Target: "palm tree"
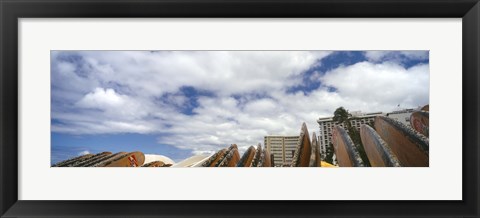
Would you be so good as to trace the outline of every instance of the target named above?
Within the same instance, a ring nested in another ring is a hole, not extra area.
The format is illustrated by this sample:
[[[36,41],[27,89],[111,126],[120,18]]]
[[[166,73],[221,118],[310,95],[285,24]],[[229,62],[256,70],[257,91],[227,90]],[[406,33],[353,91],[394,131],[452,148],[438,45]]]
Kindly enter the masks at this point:
[[[361,140],[360,134],[358,130],[354,127],[353,128],[350,121],[351,119],[351,115],[345,108],[341,107],[338,107],[334,112],[334,114],[333,121],[337,122],[337,124],[343,123],[344,127],[346,127],[349,135],[352,140],[356,146],[362,159],[366,166],[370,166],[370,164]]]
[[[351,116],[345,108],[341,107],[340,107],[336,109],[334,113],[333,121],[337,122],[337,124],[343,123],[346,128],[349,129],[351,128],[350,118]]]

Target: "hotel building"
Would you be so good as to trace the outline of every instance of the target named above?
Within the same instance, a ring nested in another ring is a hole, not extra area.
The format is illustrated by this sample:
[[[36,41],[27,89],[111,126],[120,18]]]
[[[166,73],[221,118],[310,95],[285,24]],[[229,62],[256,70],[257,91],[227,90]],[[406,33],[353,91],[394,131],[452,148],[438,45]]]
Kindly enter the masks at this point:
[[[344,123],[337,124],[333,121],[333,117],[326,117],[324,118],[320,118],[316,121],[319,123],[320,132],[319,136],[320,146],[320,152],[322,156],[322,160],[326,159],[325,158],[326,152],[326,147],[331,141],[332,131],[334,125],[338,125],[346,129],[343,124]],[[351,113],[352,116],[350,121],[351,125],[359,131],[362,124],[373,123],[376,116],[381,116],[385,115],[381,112],[367,113],[362,113],[357,111]]]
[[[299,138],[299,136],[264,136],[264,142],[265,148],[272,154],[275,166],[290,165],[292,161]]]
[[[403,109],[405,110],[400,110],[387,113],[386,116],[398,121],[410,127],[411,126],[410,122],[410,118],[411,114],[416,110],[413,109]]]

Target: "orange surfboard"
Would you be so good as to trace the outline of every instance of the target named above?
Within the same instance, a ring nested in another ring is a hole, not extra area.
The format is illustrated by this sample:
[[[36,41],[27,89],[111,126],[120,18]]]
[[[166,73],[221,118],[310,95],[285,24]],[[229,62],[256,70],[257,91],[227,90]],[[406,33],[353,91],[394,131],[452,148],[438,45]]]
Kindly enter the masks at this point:
[[[409,127],[397,121],[387,117],[379,116],[375,118],[375,129],[379,136],[386,142],[400,162],[403,167],[429,167],[429,142],[428,138]]]
[[[105,161],[99,164],[95,166],[99,167],[139,167],[143,165],[145,160],[145,156],[142,152],[136,151],[134,152],[127,153],[125,152],[121,152]]]
[[[297,144],[296,150],[293,157],[291,165],[293,167],[308,167],[310,163],[311,147],[308,130],[306,125],[307,124],[303,123],[301,129],[299,140]]]
[[[250,166],[255,154],[255,148],[252,146],[250,146],[239,161],[237,165],[237,167],[250,167]]]
[[[429,112],[421,111],[415,111],[417,112],[413,112],[410,117],[410,123],[413,129],[427,137],[429,137]]]
[[[218,167],[235,167],[240,159],[240,158],[237,146],[236,144],[232,144],[228,149],[226,156],[223,159],[218,165]]]
[[[262,153],[262,149],[260,144],[260,142],[257,146],[254,157],[250,165],[252,167],[257,167],[261,159]]]
[[[214,154],[206,161],[202,164],[202,167],[211,167],[215,166],[218,161],[220,161],[220,157],[221,159],[225,153],[226,153],[227,149],[221,149]]]
[[[390,148],[376,132],[374,129],[367,125],[363,124],[360,129],[361,140],[364,146],[365,151],[372,167],[399,167],[401,166],[399,161]]]
[[[364,164],[356,147],[351,139],[345,129],[337,125],[333,128],[332,138],[332,142],[339,167],[363,167]]]

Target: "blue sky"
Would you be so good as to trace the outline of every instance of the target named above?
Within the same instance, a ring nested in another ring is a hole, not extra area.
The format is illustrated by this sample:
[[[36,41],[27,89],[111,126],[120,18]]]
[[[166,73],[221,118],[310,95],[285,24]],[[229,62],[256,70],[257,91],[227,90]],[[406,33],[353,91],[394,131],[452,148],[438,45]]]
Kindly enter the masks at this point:
[[[178,161],[196,154],[213,152],[236,142],[241,152],[250,146],[263,142],[264,135],[298,135],[303,122],[307,123],[310,132],[317,131],[316,119],[331,115],[336,108],[342,106],[352,111],[393,111],[399,104],[403,108],[411,108],[429,104],[429,51],[200,51],[51,51],[51,147],[52,163],[87,153],[130,151],[138,150],[148,154],[161,154]]]

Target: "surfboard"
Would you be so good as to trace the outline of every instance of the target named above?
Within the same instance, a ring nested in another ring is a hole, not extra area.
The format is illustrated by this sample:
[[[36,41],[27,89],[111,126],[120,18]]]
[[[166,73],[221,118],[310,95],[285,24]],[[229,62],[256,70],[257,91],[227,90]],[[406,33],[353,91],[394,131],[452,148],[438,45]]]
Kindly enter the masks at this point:
[[[293,157],[292,160],[291,166],[294,167],[308,167],[310,163],[311,147],[308,130],[306,125],[307,124],[303,123],[301,129],[299,140],[298,140],[296,149]]]
[[[154,162],[150,162],[143,165],[140,167],[164,167],[167,165],[164,162],[160,161],[152,161]]]
[[[110,152],[102,152],[92,156],[92,157],[80,162],[77,162],[70,166],[77,167],[89,167],[94,164],[100,161],[104,160],[113,154]]]
[[[236,144],[232,144],[227,150],[227,154],[226,155],[217,166],[220,167],[235,167],[240,159],[240,158],[237,146]]]
[[[120,152],[114,155],[106,160],[95,165],[93,166],[98,167],[137,167],[142,166],[145,160],[145,157],[143,153],[138,151],[134,151],[136,152],[125,153],[127,152]]]
[[[327,162],[321,161],[321,167],[338,167]]]
[[[262,153],[262,151],[261,144],[259,143],[256,148],[254,157],[250,165],[250,167],[256,167],[258,166],[261,159]]]
[[[213,155],[206,161],[202,164],[202,167],[211,167],[215,166],[218,161],[220,161],[220,157],[221,159],[225,153],[226,153],[227,149],[222,149],[218,151]]]
[[[230,158],[230,160],[227,159],[228,163],[226,166],[227,167],[236,167],[236,166],[238,163],[240,159],[240,155],[238,149],[235,144],[235,149],[233,149],[231,150],[228,158]]]
[[[212,163],[211,167],[219,167],[219,166],[227,156],[230,150],[227,148],[225,151],[225,152],[220,153],[220,154],[217,159],[217,160],[213,165]]]
[[[144,165],[151,162],[157,161],[161,161],[166,165],[170,164],[172,165],[176,163],[173,160],[166,156],[157,154],[144,154],[145,158]]]
[[[375,130],[368,125],[362,124],[360,130],[361,141],[362,141],[366,154],[370,163],[372,167],[399,167],[401,166],[399,161],[390,148],[381,137],[377,134]]]
[[[205,167],[202,165],[206,164],[204,163],[211,159],[212,156],[216,154],[212,154],[208,156],[200,161],[199,161],[191,166],[192,167]]]
[[[413,112],[410,117],[410,123],[413,129],[427,137],[429,137],[429,112],[423,111],[415,111],[417,112]]]
[[[201,154],[199,155],[195,155],[188,158],[177,163],[171,166],[174,167],[191,167],[201,161],[210,156],[202,154]]]
[[[400,162],[401,165],[405,167],[429,167],[429,142],[428,138],[409,127],[397,121],[387,117],[381,116],[377,116],[375,119],[375,129],[379,136],[386,142]]]
[[[76,162],[80,162],[87,159],[88,159],[95,155],[93,154],[88,154],[79,156],[63,161],[57,163],[51,166],[54,167],[68,167],[70,165],[74,164]]]
[[[143,153],[139,151],[134,151],[136,152],[131,152],[126,155],[126,157],[120,158],[115,160],[111,163],[106,165],[106,167],[138,167],[144,164],[145,158],[144,154]]]
[[[364,164],[356,147],[351,139],[345,129],[337,125],[335,125],[333,129],[332,136],[332,142],[339,167],[363,167]]]
[[[259,163],[257,167],[273,167],[272,162],[270,158],[270,154],[268,150],[269,149],[262,149],[262,152],[261,157]]]
[[[255,154],[255,148],[252,146],[251,145],[243,155],[239,161],[237,165],[237,167],[250,167],[250,166]]]
[[[311,152],[309,167],[321,167],[320,153],[320,149],[319,144],[317,140],[316,133],[314,132],[312,133]]]
[[[94,162],[83,165],[86,167],[104,167],[105,165],[105,163],[111,162],[115,159],[123,156],[127,154],[127,152],[120,152],[112,154],[111,154],[94,161]]]

